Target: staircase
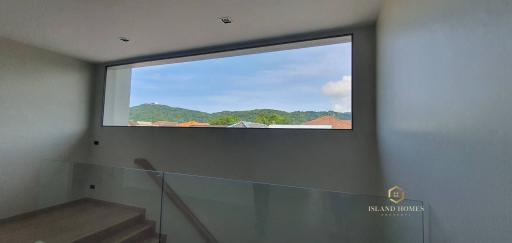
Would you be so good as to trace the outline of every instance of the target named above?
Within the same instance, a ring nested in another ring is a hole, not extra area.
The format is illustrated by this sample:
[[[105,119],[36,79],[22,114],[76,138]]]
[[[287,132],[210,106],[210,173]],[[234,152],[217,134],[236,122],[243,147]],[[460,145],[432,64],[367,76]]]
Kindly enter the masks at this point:
[[[108,202],[86,198],[68,203],[0,220],[0,242],[35,243],[33,242],[56,243],[67,243],[71,242],[80,243],[155,243],[161,242],[165,243],[165,237],[160,237],[156,232],[156,222],[145,219],[145,209]]]

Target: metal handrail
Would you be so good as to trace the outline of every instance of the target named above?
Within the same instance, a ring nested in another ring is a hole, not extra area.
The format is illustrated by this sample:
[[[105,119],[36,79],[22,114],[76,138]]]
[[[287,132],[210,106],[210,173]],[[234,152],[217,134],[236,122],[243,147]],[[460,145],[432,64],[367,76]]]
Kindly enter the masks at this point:
[[[157,171],[151,163],[147,160],[142,158],[134,159],[134,163],[139,166],[143,169],[147,171],[148,174],[158,186],[162,187],[165,194],[173,203],[183,214],[186,218],[194,227],[200,234],[204,240],[208,243],[219,243],[217,239],[214,236],[208,229],[193,212],[190,208],[181,198],[175,191],[175,190],[160,178],[149,171]]]

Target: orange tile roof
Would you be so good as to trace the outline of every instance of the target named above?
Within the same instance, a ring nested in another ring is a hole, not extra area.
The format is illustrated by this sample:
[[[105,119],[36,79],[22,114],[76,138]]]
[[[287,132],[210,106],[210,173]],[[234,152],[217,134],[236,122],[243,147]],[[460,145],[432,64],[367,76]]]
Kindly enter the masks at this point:
[[[331,125],[333,129],[352,129],[352,121],[350,120],[342,120],[338,119],[333,116],[324,116],[304,123],[304,125]]]
[[[186,122],[177,124],[177,126],[182,127],[187,127],[204,126],[209,126],[209,123],[203,123],[195,121],[190,121]]]

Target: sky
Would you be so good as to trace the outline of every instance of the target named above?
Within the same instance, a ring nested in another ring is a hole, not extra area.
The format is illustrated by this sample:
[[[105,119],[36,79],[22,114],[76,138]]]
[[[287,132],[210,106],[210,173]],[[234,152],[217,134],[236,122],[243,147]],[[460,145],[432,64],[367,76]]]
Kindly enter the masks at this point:
[[[295,111],[328,111],[351,112],[351,43],[329,45],[281,51],[205,60],[136,68],[132,68],[132,81],[130,103],[131,107],[146,103],[155,103],[212,113],[222,111],[236,111],[258,109],[276,109],[290,112]]]

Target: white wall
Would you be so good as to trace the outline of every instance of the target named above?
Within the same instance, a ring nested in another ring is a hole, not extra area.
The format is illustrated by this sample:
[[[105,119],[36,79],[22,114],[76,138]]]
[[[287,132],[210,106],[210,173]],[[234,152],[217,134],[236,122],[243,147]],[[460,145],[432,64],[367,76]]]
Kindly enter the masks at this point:
[[[375,69],[374,63],[375,55],[375,29],[370,27],[347,31],[346,33],[354,32],[353,46],[354,50],[354,71],[353,75],[354,103],[354,131],[309,130],[223,129],[193,128],[112,127],[100,127],[101,121],[103,86],[104,66],[99,66],[96,113],[93,135],[95,139],[100,141],[100,145],[93,148],[91,162],[133,167],[133,158],[141,157],[148,158],[158,169],[192,174],[294,185],[368,194],[381,193],[379,170],[376,158],[375,129],[375,97],[374,93]]]
[[[431,242],[469,243],[474,242],[512,242],[512,159],[512,110],[510,106],[512,102],[512,0],[387,0],[384,5],[378,24],[378,80],[377,85],[378,135],[383,175],[387,185],[399,184],[406,190],[407,196],[425,200],[430,208],[429,222]]]
[[[105,65],[98,65],[95,113],[93,132],[93,138],[101,143],[97,146],[93,146],[90,162],[123,167],[134,167],[133,159],[141,157],[146,158],[161,170],[191,174],[316,188],[364,194],[383,194],[376,150],[375,109],[375,27],[365,27],[338,33],[353,33],[353,61],[354,131],[325,130],[247,129],[175,128],[137,127],[101,127],[101,120]],[[223,225],[222,229],[213,226],[216,236],[229,242],[237,242],[238,237],[249,239],[254,235],[255,227],[248,218],[241,221],[240,218],[254,216],[254,205],[238,212],[229,203],[219,205],[225,195],[221,193],[216,200],[195,200],[188,201],[195,211],[213,225]],[[163,231],[176,240],[196,242],[198,237],[197,233],[180,215],[168,201],[164,207]],[[360,234],[361,230],[365,231],[374,226],[374,221],[369,220],[370,224],[365,227],[359,227],[336,229],[337,234],[341,234],[347,239],[356,239],[376,237],[380,233],[368,234]],[[332,209],[323,208],[319,205],[333,203],[326,198],[313,205],[327,222]],[[335,203],[340,205],[338,209],[350,211],[354,208],[348,200],[341,199]],[[297,217],[307,217],[310,211],[303,211],[300,216],[295,212],[279,216],[285,219]],[[299,208],[310,202],[299,197],[292,204]],[[228,191],[237,184],[227,182],[220,187],[221,191]],[[97,184],[97,190],[109,187],[108,183],[90,181]],[[282,200],[286,193],[280,193],[272,196],[271,200]],[[257,197],[251,188],[243,192],[249,193],[251,198]],[[214,190],[215,186],[202,183],[209,190]],[[197,185],[201,185],[200,180],[193,180]],[[325,223],[335,228],[340,225]],[[182,195],[193,192],[186,189]],[[366,210],[366,206],[360,206],[359,210]],[[98,177],[92,174],[90,178]]]
[[[68,178],[60,172],[66,172],[61,170],[56,174],[51,171],[51,166],[45,167],[40,165],[43,160],[77,160],[85,157],[88,149],[86,136],[89,124],[91,86],[93,66],[80,61],[43,50],[0,38],[0,218],[31,210],[42,205],[52,204],[52,199],[40,195],[52,195],[55,199],[63,197],[58,193],[67,190]],[[55,179],[49,188],[40,188],[47,183],[48,175]]]
[[[105,103],[103,115],[103,124],[113,126],[117,125],[128,126],[130,110],[131,77],[132,69],[111,69],[108,73],[107,71],[105,88],[107,91],[104,100]]]

